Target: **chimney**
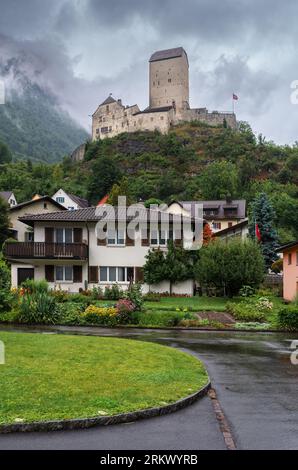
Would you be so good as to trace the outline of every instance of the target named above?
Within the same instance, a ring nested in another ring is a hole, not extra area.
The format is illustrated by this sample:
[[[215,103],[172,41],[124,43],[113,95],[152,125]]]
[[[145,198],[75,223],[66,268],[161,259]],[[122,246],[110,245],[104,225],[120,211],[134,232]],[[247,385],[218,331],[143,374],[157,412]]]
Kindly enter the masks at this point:
[[[120,104],[122,107],[122,100],[120,99],[117,100],[118,104]]]

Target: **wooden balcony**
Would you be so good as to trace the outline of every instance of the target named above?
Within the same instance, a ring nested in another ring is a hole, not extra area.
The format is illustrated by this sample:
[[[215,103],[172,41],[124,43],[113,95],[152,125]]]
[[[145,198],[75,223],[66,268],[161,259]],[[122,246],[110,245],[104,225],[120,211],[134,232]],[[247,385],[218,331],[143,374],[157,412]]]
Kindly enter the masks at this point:
[[[5,244],[4,254],[7,258],[14,259],[62,259],[85,260],[88,258],[88,248],[86,244],[80,243],[58,243],[36,242],[14,242]]]

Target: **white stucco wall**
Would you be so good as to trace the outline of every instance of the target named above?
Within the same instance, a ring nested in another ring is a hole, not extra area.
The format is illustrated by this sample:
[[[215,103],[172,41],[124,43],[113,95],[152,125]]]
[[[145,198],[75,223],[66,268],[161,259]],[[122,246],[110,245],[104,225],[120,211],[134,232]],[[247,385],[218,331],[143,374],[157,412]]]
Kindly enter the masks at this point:
[[[52,198],[64,207],[69,210],[71,210],[73,207],[73,210],[79,209],[80,208],[77,203],[75,203],[63,189],[59,189],[52,197]],[[61,202],[57,201],[57,197],[58,199],[59,197],[63,197],[64,198],[64,202]]]

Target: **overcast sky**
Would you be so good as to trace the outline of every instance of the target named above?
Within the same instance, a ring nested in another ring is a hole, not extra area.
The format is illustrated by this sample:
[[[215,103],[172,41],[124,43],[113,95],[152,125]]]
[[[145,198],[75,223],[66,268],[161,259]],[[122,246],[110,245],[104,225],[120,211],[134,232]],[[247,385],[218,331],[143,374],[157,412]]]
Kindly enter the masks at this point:
[[[19,71],[56,94],[61,105],[77,120],[86,127],[90,128],[90,117],[99,103],[112,93],[115,98],[122,98],[124,104],[138,104],[142,109],[148,105],[148,59],[155,50],[183,46],[188,54],[190,66],[190,106],[195,107],[206,107],[210,110],[231,110],[233,91],[240,97],[236,105],[237,118],[250,123],[254,131],[283,144],[295,142],[298,138],[298,105],[290,104],[291,82],[298,79],[297,55],[298,27],[298,0],[160,0],[38,0],[0,0],[0,65],[16,63]]]

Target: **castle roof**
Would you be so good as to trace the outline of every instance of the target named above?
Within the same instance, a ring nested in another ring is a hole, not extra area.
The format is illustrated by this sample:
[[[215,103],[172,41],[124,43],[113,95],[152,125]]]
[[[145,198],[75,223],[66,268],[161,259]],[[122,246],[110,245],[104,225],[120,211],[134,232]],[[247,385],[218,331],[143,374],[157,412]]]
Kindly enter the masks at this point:
[[[181,47],[177,47],[179,48],[175,48],[157,51],[150,56],[149,62],[153,62],[157,61],[170,59],[183,56],[183,52],[187,58],[187,54],[183,48]]]
[[[106,101],[105,99],[99,106],[106,105],[113,103],[117,102],[116,101],[110,94],[107,99],[106,97]]]
[[[173,106],[162,106],[164,107],[151,108],[149,107],[142,111],[140,111],[134,114],[135,115],[143,114],[148,113],[164,112],[168,112],[169,110],[173,109]]]

